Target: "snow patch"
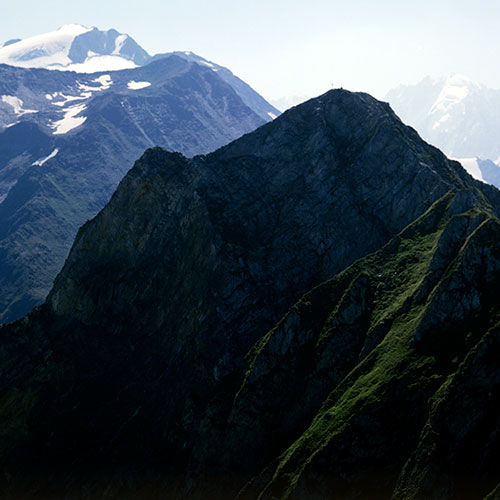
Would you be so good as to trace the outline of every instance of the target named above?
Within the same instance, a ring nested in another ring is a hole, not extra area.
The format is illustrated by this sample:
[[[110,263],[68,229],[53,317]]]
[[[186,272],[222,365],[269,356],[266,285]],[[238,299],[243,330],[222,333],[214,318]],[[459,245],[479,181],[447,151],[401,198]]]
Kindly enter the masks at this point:
[[[2,97],[2,102],[6,103],[12,107],[14,112],[18,116],[22,116],[26,114],[36,113],[39,111],[35,110],[23,109],[23,101],[17,97],[4,95]]]
[[[115,48],[112,54],[115,55],[119,55],[124,44],[128,37],[128,35],[124,34],[117,36],[115,40]]]
[[[76,82],[78,89],[82,92],[78,95],[66,95],[61,92],[57,92],[51,95],[47,95],[46,97],[51,99],[61,99],[63,100],[53,101],[52,104],[61,108],[72,102],[86,100],[92,97],[93,93],[109,89],[113,82],[110,75],[102,75],[92,81],[100,86],[92,86],[84,84],[78,81]]]
[[[434,130],[438,128],[444,123],[449,120],[451,114],[447,113],[444,115],[438,120],[434,123],[432,127],[433,129]]]
[[[137,90],[145,88],[150,86],[152,84],[151,83],[146,81],[138,82],[137,82],[133,80],[129,82],[128,81],[127,87],[132,90]]]
[[[101,85],[100,90],[105,90],[109,88],[110,88],[113,83],[113,82],[110,75],[106,74],[107,75],[102,75],[99,77],[91,81],[94,82],[98,83]]]
[[[446,79],[446,81],[438,97],[430,109],[429,114],[431,115],[437,112],[442,113],[447,113],[454,107],[463,101],[473,89],[474,91],[477,86],[469,79],[463,75],[455,74]]]
[[[99,86],[100,87],[91,86],[77,82],[77,85],[79,89],[83,91],[93,93],[91,92],[102,91],[103,89],[103,87]]]
[[[64,99],[62,101],[54,102],[51,104],[62,107],[64,106],[69,102],[80,100],[88,99],[92,96],[92,92],[84,92],[80,95],[76,96],[67,96],[62,93],[59,92],[57,97],[60,97]]]
[[[60,120],[53,122],[50,126],[56,130],[52,133],[55,135],[65,134],[70,131],[82,125],[86,121],[87,117],[77,116],[88,108],[85,106],[87,105],[81,104],[71,106],[64,111],[65,113],[64,117]]]
[[[63,67],[57,66],[49,66],[46,68],[50,70],[73,71],[79,73],[94,73],[104,71],[116,71],[126,69],[132,69],[137,67],[136,63],[117,55],[105,55],[101,56],[97,55],[96,56],[88,57],[83,63],[69,64]]]
[[[41,158],[32,163],[32,166],[42,166],[48,161],[53,158],[58,154],[59,150],[58,148],[55,148],[48,156],[44,157]]]
[[[46,67],[51,66],[60,67],[71,63],[68,54],[74,40],[77,36],[92,30],[83,26],[75,24],[69,24],[62,27],[55,31],[32,37],[20,41],[0,48],[0,63],[21,67]]]
[[[200,60],[199,62],[198,60],[199,63],[207,66],[211,68],[215,68],[215,65],[207,61]]]
[[[272,112],[268,112],[268,116],[272,119],[273,119],[273,120],[277,118],[277,116],[273,113]]]

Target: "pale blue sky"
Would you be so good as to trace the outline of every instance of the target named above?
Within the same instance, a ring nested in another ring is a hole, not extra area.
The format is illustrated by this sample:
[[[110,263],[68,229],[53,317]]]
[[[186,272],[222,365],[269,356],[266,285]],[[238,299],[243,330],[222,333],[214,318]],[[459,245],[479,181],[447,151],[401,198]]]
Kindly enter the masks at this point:
[[[417,1],[397,0],[256,0],[249,2],[222,0],[180,0],[176,1],[144,0],[88,0],[77,2],[58,0],[0,0],[0,40],[22,38],[54,30],[63,24],[75,23],[107,29],[113,28],[130,35],[151,54],[176,50],[189,50],[228,67],[266,97],[271,99],[287,95],[318,95],[333,86],[368,91],[381,99],[387,90],[401,83],[413,83],[428,75],[436,76],[453,72],[463,73],[476,81],[500,88],[499,50],[500,46],[500,0],[423,0]]]

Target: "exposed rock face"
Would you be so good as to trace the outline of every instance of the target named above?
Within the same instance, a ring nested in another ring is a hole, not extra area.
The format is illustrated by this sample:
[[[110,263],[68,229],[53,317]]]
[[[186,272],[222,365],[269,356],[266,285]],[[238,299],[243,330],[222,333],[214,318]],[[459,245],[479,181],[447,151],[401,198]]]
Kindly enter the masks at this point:
[[[472,459],[462,443],[473,443],[477,432],[482,432],[475,454],[486,448],[491,458],[498,450],[488,412],[482,409],[448,440],[444,423],[455,417],[458,429],[465,410],[497,392],[496,376],[473,382],[497,348],[493,297],[500,283],[498,191],[475,180],[398,120],[388,106],[368,96],[337,90],[306,103],[214,153],[189,159],[157,148],[148,150],[124,179],[104,210],[83,226],[45,304],[23,320],[2,328],[0,415],[4,431],[0,436],[0,457],[5,466],[5,492],[80,496],[214,498],[348,498],[398,495],[406,499],[434,491],[454,499],[458,471]],[[500,481],[488,457],[474,480],[483,481],[477,495],[489,494]],[[443,451],[426,461],[428,443]],[[439,456],[460,457],[442,464]]]

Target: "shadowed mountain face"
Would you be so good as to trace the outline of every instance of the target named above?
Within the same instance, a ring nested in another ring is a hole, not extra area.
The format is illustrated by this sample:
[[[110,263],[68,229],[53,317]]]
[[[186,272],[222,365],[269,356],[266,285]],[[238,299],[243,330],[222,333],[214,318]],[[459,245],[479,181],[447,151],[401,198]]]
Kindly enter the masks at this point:
[[[163,58],[144,67],[100,74],[87,74],[6,67],[0,67],[0,92],[5,99],[0,104],[0,123],[17,122],[0,133],[0,289],[0,322],[8,322],[18,318],[44,300],[64,262],[78,228],[104,206],[132,163],[146,148],[157,145],[189,155],[209,152],[254,129],[265,121],[248,108],[230,86],[209,68],[173,56]]]
[[[477,181],[400,122],[388,106],[366,95],[337,90],[305,103],[216,152],[190,159],[158,148],[149,149],[124,178],[108,205],[81,230],[45,304],[22,320],[1,328],[0,459],[4,467],[3,490],[7,495],[133,498],[389,498],[459,497],[461,490],[481,499],[500,482],[495,466],[499,449],[497,435],[499,382],[494,363],[498,353],[496,296],[500,282],[498,191]]]

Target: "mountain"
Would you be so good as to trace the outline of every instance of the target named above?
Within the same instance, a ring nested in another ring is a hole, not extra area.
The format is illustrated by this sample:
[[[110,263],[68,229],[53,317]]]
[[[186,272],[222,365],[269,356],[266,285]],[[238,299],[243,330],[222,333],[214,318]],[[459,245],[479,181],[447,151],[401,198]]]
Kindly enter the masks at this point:
[[[388,92],[386,99],[405,123],[414,127],[424,139],[440,148],[448,156],[456,158],[468,158],[477,157],[498,163],[500,159],[500,144],[498,140],[498,131],[500,131],[500,116],[497,111],[500,107],[500,90],[492,89],[476,83],[462,75],[454,74],[444,78],[434,80],[428,77],[415,85],[404,85]]]
[[[79,226],[92,217],[103,207],[132,163],[146,148],[158,145],[190,156],[211,151],[269,121],[279,113],[251,88],[225,68],[213,64],[191,53],[165,54],[152,58],[128,35],[75,25],[67,25],[54,32],[7,44],[0,48],[0,61],[14,66],[0,65],[0,288],[0,322],[8,322],[18,318],[43,301],[64,261]],[[106,71],[93,72],[105,66]]]
[[[211,151],[265,123],[258,115],[248,108],[230,86],[207,67],[170,55],[142,67],[112,72],[90,74],[0,66],[0,122],[5,128],[0,134],[0,294],[0,321],[7,322],[19,317],[43,301],[64,261],[79,226],[92,217],[103,207],[132,163],[146,148],[158,145],[190,155]]]
[[[143,66],[159,59],[175,55],[208,67],[229,84],[245,103],[265,121],[275,118],[281,113],[264,99],[247,84],[233,74],[229,69],[207,60],[189,51],[164,53],[151,56],[131,37],[113,29],[102,31],[95,27],[91,28],[76,24],[63,25],[56,31],[36,36],[23,40],[11,40],[0,47],[0,64],[28,68],[37,68],[84,73],[106,72]]]
[[[146,51],[139,46],[129,35],[119,33],[115,30],[101,31],[96,28],[89,28],[76,24],[68,24],[55,31],[36,36],[23,40],[13,40],[0,47],[0,64],[29,68],[40,68],[73,71],[87,73],[133,68],[145,64],[150,58]]]
[[[365,94],[335,90],[299,106],[215,152],[190,158],[158,148],[149,149],[126,175],[104,210],[82,227],[45,303],[25,318],[0,328],[0,425],[1,490],[6,498],[347,498],[482,498],[498,486],[500,382],[497,366],[500,345],[497,297],[500,286],[500,192],[474,179],[398,119],[389,106]]]
[[[150,60],[156,60],[171,55],[175,55],[185,59],[208,67],[218,74],[223,80],[231,86],[240,97],[244,103],[266,121],[273,119],[279,116],[280,112],[276,107],[272,105],[261,96],[246,83],[233,74],[230,70],[213,62],[207,60],[189,51],[182,52],[174,52],[156,55]]]

